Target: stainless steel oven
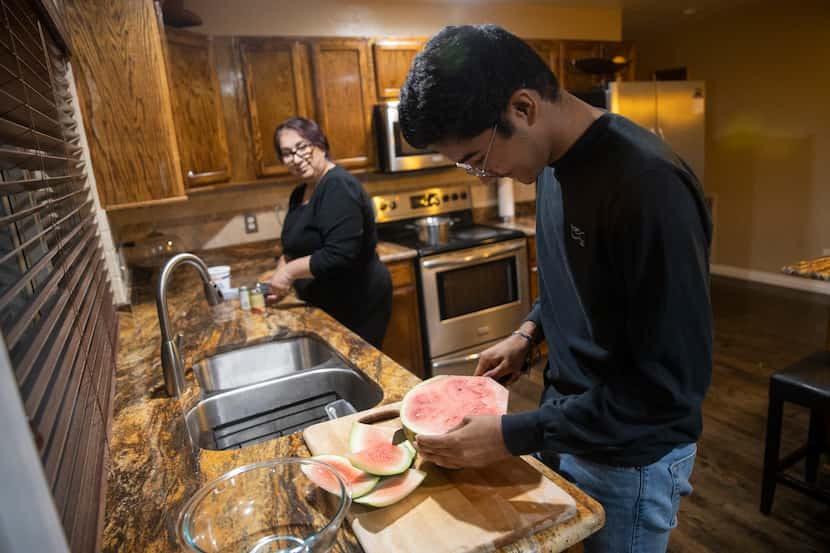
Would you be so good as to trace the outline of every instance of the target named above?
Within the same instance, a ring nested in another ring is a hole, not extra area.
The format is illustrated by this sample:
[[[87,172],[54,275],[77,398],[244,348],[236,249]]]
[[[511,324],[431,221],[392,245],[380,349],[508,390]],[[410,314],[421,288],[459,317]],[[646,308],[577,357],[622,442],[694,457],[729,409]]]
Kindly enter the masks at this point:
[[[430,358],[433,364],[433,372],[438,375],[442,358],[456,356],[463,350],[507,336],[521,324],[529,310],[529,284],[526,239],[515,239],[422,257],[419,262],[423,309]]]
[[[447,166],[453,164],[449,159],[435,151],[416,148],[408,143],[403,136],[398,120],[398,101],[382,103],[374,107],[374,122],[379,154],[381,169],[386,172],[409,171],[434,167]]]

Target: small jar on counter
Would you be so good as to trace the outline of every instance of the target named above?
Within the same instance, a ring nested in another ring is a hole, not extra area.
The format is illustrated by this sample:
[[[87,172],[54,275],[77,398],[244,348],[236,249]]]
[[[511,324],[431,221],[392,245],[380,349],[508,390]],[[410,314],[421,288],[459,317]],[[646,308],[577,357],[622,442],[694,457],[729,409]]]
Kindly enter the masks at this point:
[[[263,313],[265,310],[265,302],[264,295],[261,288],[259,283],[257,283],[254,289],[250,293],[250,305],[252,312],[259,313]]]
[[[248,288],[245,286],[239,286],[239,300],[241,309],[247,311],[251,310],[250,294]]]

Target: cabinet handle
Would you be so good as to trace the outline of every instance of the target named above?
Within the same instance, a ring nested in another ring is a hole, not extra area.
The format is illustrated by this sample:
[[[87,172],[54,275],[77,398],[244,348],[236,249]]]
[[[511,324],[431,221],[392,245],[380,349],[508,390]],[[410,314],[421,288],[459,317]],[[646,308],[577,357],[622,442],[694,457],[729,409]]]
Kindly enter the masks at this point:
[[[186,175],[189,184],[204,184],[227,181],[230,177],[227,170],[221,170],[201,172],[197,173],[192,170],[189,170]]]

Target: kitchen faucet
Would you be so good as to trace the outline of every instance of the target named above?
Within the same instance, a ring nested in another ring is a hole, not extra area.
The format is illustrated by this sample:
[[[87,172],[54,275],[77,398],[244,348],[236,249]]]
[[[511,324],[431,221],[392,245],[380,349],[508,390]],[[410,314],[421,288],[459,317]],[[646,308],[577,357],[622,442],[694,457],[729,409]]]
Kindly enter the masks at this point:
[[[208,304],[212,306],[222,301],[222,296],[220,290],[211,281],[206,264],[198,257],[190,253],[180,253],[169,259],[162,268],[158,284],[156,299],[162,340],[161,349],[161,360],[167,394],[171,397],[180,397],[183,390],[184,380],[184,367],[180,351],[183,334],[179,333],[172,337],[167,302],[167,291],[168,281],[171,275],[177,267],[183,264],[188,264],[196,268],[202,281],[204,291]]]

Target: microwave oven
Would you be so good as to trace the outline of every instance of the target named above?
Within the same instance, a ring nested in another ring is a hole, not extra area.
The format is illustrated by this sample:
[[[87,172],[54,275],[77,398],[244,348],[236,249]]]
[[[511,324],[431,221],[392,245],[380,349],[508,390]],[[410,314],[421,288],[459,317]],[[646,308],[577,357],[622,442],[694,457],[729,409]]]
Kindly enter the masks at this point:
[[[374,111],[374,122],[379,153],[380,167],[383,172],[399,172],[454,165],[452,161],[441,154],[432,150],[416,148],[406,141],[401,131],[398,118],[398,101],[376,104]]]

